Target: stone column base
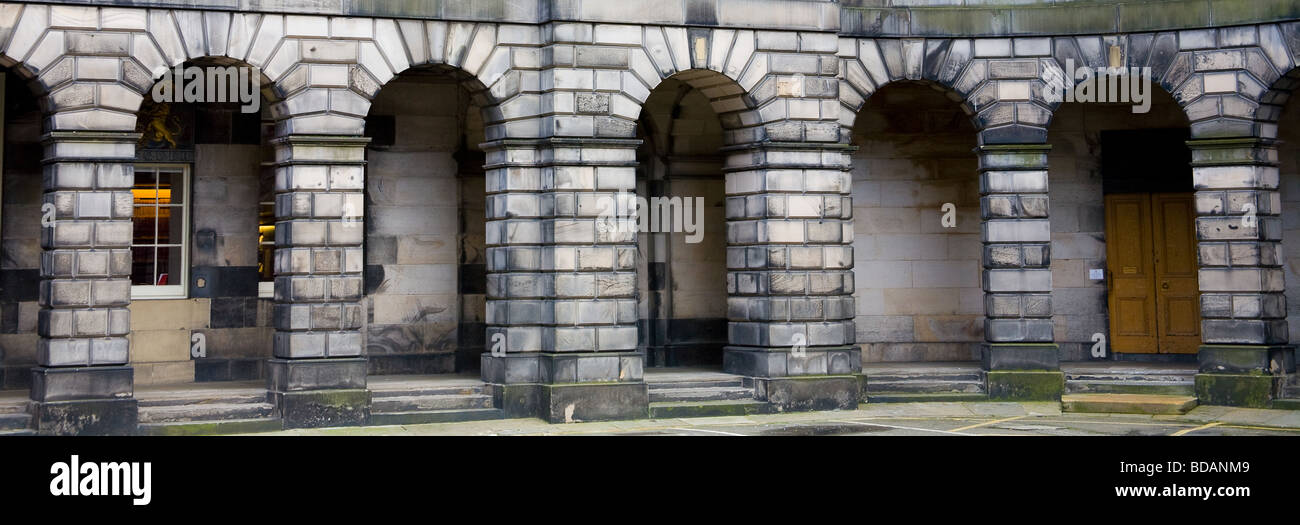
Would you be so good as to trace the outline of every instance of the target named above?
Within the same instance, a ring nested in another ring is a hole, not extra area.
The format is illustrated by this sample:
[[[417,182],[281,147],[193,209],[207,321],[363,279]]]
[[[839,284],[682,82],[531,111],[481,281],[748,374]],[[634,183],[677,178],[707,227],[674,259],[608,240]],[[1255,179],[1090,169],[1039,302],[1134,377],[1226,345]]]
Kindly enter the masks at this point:
[[[527,418],[538,417],[541,412],[541,385],[536,383],[508,384],[488,383],[493,395],[493,406],[503,411],[506,418]]]
[[[756,399],[770,403],[779,411],[855,410],[860,400],[862,380],[858,375],[823,375],[774,378],[753,378]]]
[[[1052,343],[1015,343],[1005,344],[989,343],[981,346],[981,360],[983,369],[987,371],[992,370],[1059,370],[1059,345]]]
[[[861,372],[861,350],[856,346],[810,347],[805,350],[803,356],[795,356],[789,347],[748,347],[724,346],[723,366],[724,372],[756,378],[765,377],[777,378],[783,377],[842,375],[851,375]]]
[[[1008,401],[1059,401],[1064,391],[1064,373],[1058,370],[987,370],[985,374],[987,394],[991,400]]]
[[[268,396],[285,428],[303,428],[366,425],[370,417],[370,393],[366,388],[367,362],[365,358],[342,358],[338,359],[271,359],[267,361]]]
[[[491,384],[494,406],[504,411],[507,418],[538,418],[551,423],[568,423],[617,420],[644,419],[649,417],[648,386],[643,382],[620,382],[622,383],[522,384]]]
[[[649,417],[648,386],[643,382],[627,382],[623,383],[588,383],[540,385],[539,393],[540,417],[550,423],[562,423],[638,419],[645,419]]]
[[[336,389],[332,390],[298,391],[294,392],[270,392],[270,398],[285,428],[306,428],[352,426],[359,426],[369,424],[371,396],[369,391],[364,389]]]
[[[138,430],[138,401],[132,398],[61,401],[35,401],[30,404],[32,421],[38,434],[45,435],[134,435]]]
[[[536,417],[552,423],[637,419],[647,418],[649,414],[648,388],[643,379],[643,356],[635,352],[616,352],[562,353],[524,353],[496,356],[486,353],[482,355],[481,377],[491,385],[495,406],[505,412],[507,417]]]
[[[1296,367],[1295,350],[1294,346],[1252,345],[1203,345],[1199,347],[1197,356],[1200,372],[1212,374],[1248,374],[1258,372],[1276,375],[1294,372]]]
[[[1200,373],[1195,376],[1195,391],[1199,404],[1259,408],[1268,408],[1274,396],[1274,376],[1261,373],[1243,374]]]
[[[31,370],[31,387],[30,392],[32,421],[38,434],[51,435],[128,435],[136,433],[138,422],[138,403],[133,397],[133,368],[129,366],[59,367],[58,368],[36,367]]]

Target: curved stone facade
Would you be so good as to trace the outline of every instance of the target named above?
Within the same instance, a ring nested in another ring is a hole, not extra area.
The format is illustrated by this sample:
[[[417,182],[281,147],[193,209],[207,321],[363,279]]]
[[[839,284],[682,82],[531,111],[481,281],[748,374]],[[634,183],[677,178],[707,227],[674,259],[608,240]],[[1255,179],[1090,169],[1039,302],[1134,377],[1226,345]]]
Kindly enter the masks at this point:
[[[39,428],[61,428],[62,402],[130,405],[130,213],[138,110],[163,72],[190,62],[258,67],[274,124],[275,290],[268,387],[282,410],[306,410],[315,424],[364,422],[365,404],[366,249],[364,231],[355,224],[365,208],[367,123],[374,97],[399,74],[431,69],[450,74],[482,112],[486,205],[484,382],[500,386],[497,405],[557,421],[645,416],[646,390],[638,344],[635,235],[600,228],[598,200],[636,191],[638,120],[652,90],[671,77],[703,93],[722,125],[726,191],[727,341],[723,367],[757,382],[760,398],[792,409],[855,404],[862,359],[856,328],[851,131],[867,99],[894,83],[921,82],[941,90],[966,113],[977,131],[986,371],[1059,377],[1053,322],[1047,135],[1060,102],[1044,94],[1049,84],[1074,75],[1064,68],[1149,67],[1153,83],[1170,94],[1189,120],[1199,244],[1203,374],[1254,380],[1281,374],[1277,359],[1288,339],[1280,250],[1278,120],[1300,73],[1300,9],[1287,2],[1174,1],[1149,3],[1053,2],[1009,6],[993,1],[930,8],[911,2],[764,0],[445,2],[429,14],[378,2],[341,3],[314,14],[287,1],[255,10],[195,2],[195,9],[154,9],[125,0],[98,7],[80,3],[0,3],[0,57],[36,91],[44,113],[44,202],[55,204],[54,226],[43,231],[38,354],[32,390]],[[345,411],[326,399],[331,391],[353,393]],[[1246,403],[1208,389],[1203,400]],[[124,421],[135,417],[131,408],[102,409]],[[1259,220],[1238,228],[1248,202]],[[620,217],[629,217],[628,202],[616,203]]]

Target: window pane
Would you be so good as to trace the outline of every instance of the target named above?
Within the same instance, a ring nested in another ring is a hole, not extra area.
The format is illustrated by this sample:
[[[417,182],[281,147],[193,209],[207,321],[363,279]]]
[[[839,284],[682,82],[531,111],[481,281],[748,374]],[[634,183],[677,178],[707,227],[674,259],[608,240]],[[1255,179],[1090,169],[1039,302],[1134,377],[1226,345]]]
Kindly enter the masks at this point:
[[[261,281],[274,281],[273,259],[275,246],[275,220],[273,206],[268,206],[263,202],[259,216],[259,237],[258,268]]]
[[[258,235],[259,242],[258,261],[259,281],[274,281],[275,216],[274,203],[274,170],[264,166],[259,179],[259,202]]]
[[[151,247],[132,247],[132,272],[131,281],[133,285],[149,285],[153,284],[154,269],[155,258],[154,253],[155,249]]]
[[[156,243],[157,227],[156,208],[151,206],[138,206],[134,208],[133,221],[133,239],[132,243],[135,245],[148,245]]]
[[[159,233],[158,244],[181,244],[184,239],[184,211],[183,207],[171,206],[158,208],[159,217],[158,228]]]
[[[159,204],[182,204],[184,201],[183,173],[178,171],[160,171],[158,175],[159,183],[158,198]]]
[[[137,168],[135,172],[135,181],[133,189],[133,193],[136,205],[145,204],[153,204],[156,200],[156,193],[157,177],[153,170],[146,168]]]
[[[155,284],[160,285],[174,285],[185,284],[180,281],[184,275],[181,266],[183,262],[182,247],[161,247],[157,250],[158,254],[158,269],[159,273]]]

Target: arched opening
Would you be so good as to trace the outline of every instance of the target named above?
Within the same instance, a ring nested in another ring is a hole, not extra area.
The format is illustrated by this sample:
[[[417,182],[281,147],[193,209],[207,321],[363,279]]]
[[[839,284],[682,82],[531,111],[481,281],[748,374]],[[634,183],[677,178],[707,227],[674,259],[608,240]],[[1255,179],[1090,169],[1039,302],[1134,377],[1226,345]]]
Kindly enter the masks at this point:
[[[637,150],[638,169],[636,182],[640,231],[637,240],[638,349],[645,354],[645,379],[649,386],[652,417],[664,403],[735,400],[744,403],[753,399],[752,387],[746,387],[738,376],[723,373],[724,348],[728,343],[728,233],[725,161],[723,150],[745,126],[755,126],[743,89],[728,77],[712,71],[689,70],[674,75],[655,86],[643,105],[637,128],[642,143]]]
[[[428,385],[459,381],[480,389],[477,372],[485,344],[486,261],[484,152],[479,145],[485,141],[482,108],[486,103],[480,84],[465,72],[445,66],[423,66],[407,70],[385,84],[374,99],[366,120],[366,134],[371,140],[366,149],[365,271],[366,319],[363,330],[372,391],[379,392],[372,408],[376,413],[398,412],[430,407],[420,405],[411,384]],[[438,409],[491,408],[491,397],[476,389],[458,400],[449,398],[439,401]]]
[[[214,58],[191,60],[166,73],[145,96],[137,115],[136,133],[140,133],[134,169],[130,349],[143,422],[153,423],[154,400],[173,395],[173,385],[232,381],[252,391],[261,386],[263,362],[271,355],[273,337],[270,262],[274,246],[274,148],[274,124],[268,80],[246,65]]]
[[[130,359],[142,433],[168,432],[171,427],[234,420],[250,429],[273,428],[278,424],[266,399],[265,362],[272,356],[274,329],[272,295],[274,239],[275,118],[271,105],[278,100],[268,79],[247,64],[215,57],[193,59],[165,72],[145,94],[137,113],[135,132],[139,134],[133,168],[132,201]]]
[[[975,149],[977,132],[967,115],[946,89],[929,83],[904,82],[887,85],[874,94],[858,112],[851,141],[858,148],[852,155],[857,344],[861,345],[869,398],[901,394],[979,394],[983,387],[979,379],[979,351],[984,339],[984,293],[981,286],[982,262],[979,174]]]
[[[1278,157],[1279,167],[1279,190],[1281,203],[1282,227],[1281,254],[1285,288],[1286,315],[1290,345],[1300,343],[1300,103],[1294,95],[1294,90],[1300,86],[1300,68],[1296,68],[1274,83],[1273,89],[1277,96],[1265,98],[1276,105],[1281,105],[1280,112],[1277,116]],[[1289,369],[1288,374],[1278,396],[1285,399],[1300,399],[1300,377]]]
[[[707,96],[699,89],[678,78],[668,78],[653,90],[643,106],[637,136],[644,141],[638,150],[637,194],[647,199],[649,230],[638,234],[638,273],[640,344],[645,350],[647,367],[700,366],[721,369],[723,347],[727,341],[725,202],[721,149],[724,144],[723,127]],[[663,221],[653,221],[654,217],[676,216],[665,212],[667,206],[675,206],[682,211],[683,228],[663,228]]]
[[[10,69],[4,69],[0,87],[0,110],[3,123],[0,157],[3,180],[0,186],[0,200],[3,204],[0,213],[0,265],[0,430],[26,428],[25,408],[31,379],[30,369],[36,365],[39,338],[37,328],[41,249],[42,157],[43,112],[38,99],[22,76]]]
[[[1052,307],[1055,342],[1061,346],[1061,367],[1067,378],[1067,393],[1155,393],[1191,395],[1201,335],[1195,212],[1187,116],[1174,99],[1161,89],[1150,89],[1148,112],[1135,112],[1141,105],[1128,103],[1068,102],[1058,108],[1049,127],[1049,190],[1051,226]]]

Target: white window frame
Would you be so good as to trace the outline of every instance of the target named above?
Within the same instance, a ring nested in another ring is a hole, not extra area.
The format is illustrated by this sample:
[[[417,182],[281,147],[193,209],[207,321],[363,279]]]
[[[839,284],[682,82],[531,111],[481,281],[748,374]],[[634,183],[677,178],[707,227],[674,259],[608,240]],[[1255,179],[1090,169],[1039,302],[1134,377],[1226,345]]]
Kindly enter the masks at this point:
[[[190,257],[190,227],[192,199],[191,182],[192,165],[183,163],[136,163],[134,169],[159,170],[178,170],[182,172],[183,195],[184,201],[180,207],[183,217],[181,248],[181,274],[174,285],[131,285],[131,300],[178,299],[188,299],[188,280]],[[135,207],[133,198],[133,213]],[[132,248],[136,247],[132,242]]]
[[[258,298],[274,298],[274,278],[270,281],[262,281],[259,273],[258,290]],[[260,220],[261,206],[269,204],[274,214],[274,193],[271,202],[261,202],[260,199],[258,204],[259,222],[260,229]],[[263,247],[259,242],[258,248],[259,258]],[[271,261],[266,261],[266,264],[274,265],[274,256]],[[274,237],[272,243],[274,246]]]

